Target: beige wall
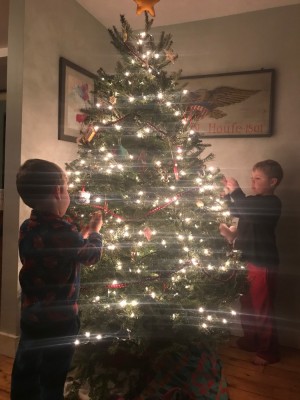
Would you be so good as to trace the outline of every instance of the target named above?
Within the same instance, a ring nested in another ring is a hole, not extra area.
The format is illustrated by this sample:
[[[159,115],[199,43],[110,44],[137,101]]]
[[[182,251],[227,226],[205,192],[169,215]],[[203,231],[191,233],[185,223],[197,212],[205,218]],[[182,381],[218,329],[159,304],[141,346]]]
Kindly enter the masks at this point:
[[[277,310],[279,318],[281,343],[300,348],[300,327],[299,323],[300,307],[300,206],[300,120],[299,116],[300,94],[300,6],[296,5],[233,16],[164,27],[164,31],[172,33],[174,42],[174,49],[179,55],[178,61],[172,69],[183,68],[183,76],[275,68],[276,72],[274,122],[273,136],[264,138],[205,139],[213,145],[210,149],[215,155],[214,165],[219,166],[225,174],[236,177],[244,189],[250,194],[249,181],[251,167],[255,162],[268,158],[276,159],[283,165],[285,177],[277,192],[283,203],[283,214],[278,229],[278,242],[281,255],[280,277]],[[158,27],[157,32],[162,31]]]
[[[298,316],[300,312],[299,275],[298,270],[300,258],[299,234],[300,216],[300,188],[299,183],[300,167],[299,146],[300,122],[298,109],[300,102],[300,57],[299,53],[300,35],[300,5],[198,22],[164,27],[165,31],[173,34],[174,49],[180,56],[174,68],[183,68],[185,76],[272,68],[276,70],[274,133],[271,137],[256,139],[251,138],[219,139],[209,139],[216,157],[214,164],[220,167],[225,173],[236,177],[247,191],[251,166],[255,161],[271,157],[282,163],[285,171],[285,179],[277,191],[284,204],[282,219],[278,231],[279,245],[282,259],[280,284],[277,309],[281,320],[281,342],[291,346],[300,347]],[[19,221],[28,216],[28,209],[19,204],[14,184],[16,171],[21,162],[30,157],[37,157],[49,159],[63,166],[65,162],[74,159],[77,145],[57,140],[58,78],[58,60],[60,55],[93,72],[100,66],[111,71],[116,61],[106,30],[87,13],[74,0],[11,0],[9,32],[6,165],[2,304],[0,334],[0,353],[14,354],[14,340],[18,333],[18,263],[17,240]]]
[[[15,340],[19,330],[18,273],[18,254],[17,243],[19,222],[28,217],[29,209],[19,202],[15,187],[15,174],[20,164],[29,158],[44,158],[55,162],[64,167],[65,163],[75,158],[77,146],[72,143],[58,140],[58,77],[59,57],[63,56],[84,68],[95,73],[100,65],[107,69],[116,62],[112,55],[114,51],[105,28],[100,24],[77,3],[73,0],[10,0],[10,9],[8,58],[7,126],[4,225],[2,289],[1,298],[0,353],[14,354]]]

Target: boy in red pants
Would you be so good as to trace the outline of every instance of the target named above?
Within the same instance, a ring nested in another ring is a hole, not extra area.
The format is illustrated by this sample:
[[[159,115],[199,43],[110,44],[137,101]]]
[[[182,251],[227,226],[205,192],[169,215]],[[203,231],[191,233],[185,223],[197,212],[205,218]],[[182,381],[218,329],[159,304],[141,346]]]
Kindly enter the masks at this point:
[[[225,178],[225,185],[227,193],[225,197],[229,206],[231,215],[240,218],[236,230],[228,227],[224,224],[220,224],[220,232],[229,242],[234,243],[234,248],[242,252],[242,256],[247,264],[249,287],[246,293],[241,296],[241,320],[244,336],[237,341],[239,347],[247,351],[255,351],[256,355],[253,362],[258,365],[264,365],[277,362],[280,360],[276,327],[273,315],[279,259],[276,243],[275,229],[281,213],[281,200],[273,194],[283,177],[283,170],[278,162],[271,160],[266,160],[257,163],[253,166],[251,179],[254,196],[246,196],[243,192],[234,178]]]

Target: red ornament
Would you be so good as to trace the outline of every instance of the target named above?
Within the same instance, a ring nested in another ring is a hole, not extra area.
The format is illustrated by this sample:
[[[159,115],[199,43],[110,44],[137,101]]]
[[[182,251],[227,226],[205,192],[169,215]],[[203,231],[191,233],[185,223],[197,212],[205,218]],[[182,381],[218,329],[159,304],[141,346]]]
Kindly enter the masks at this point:
[[[175,178],[177,180],[179,180],[179,179],[178,164],[176,163],[174,163],[174,170],[173,168],[174,172]]]
[[[152,236],[152,232],[150,228],[149,227],[145,227],[143,231],[144,235],[148,241],[150,241]]]
[[[112,289],[116,289],[123,288],[127,286],[125,283],[118,283],[116,284],[112,284],[106,285],[107,288]]]
[[[87,117],[87,115],[85,114],[76,114],[76,122],[81,123],[83,123]]]

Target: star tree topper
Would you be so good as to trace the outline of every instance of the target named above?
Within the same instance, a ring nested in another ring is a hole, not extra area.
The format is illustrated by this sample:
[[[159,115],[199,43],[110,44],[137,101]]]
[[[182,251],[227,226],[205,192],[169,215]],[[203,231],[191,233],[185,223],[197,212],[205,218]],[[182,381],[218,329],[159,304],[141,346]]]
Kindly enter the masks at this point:
[[[152,17],[155,17],[155,14],[154,5],[160,1],[161,0],[134,0],[134,1],[137,5],[137,7],[136,14],[139,15],[144,12],[144,11],[149,13]]]

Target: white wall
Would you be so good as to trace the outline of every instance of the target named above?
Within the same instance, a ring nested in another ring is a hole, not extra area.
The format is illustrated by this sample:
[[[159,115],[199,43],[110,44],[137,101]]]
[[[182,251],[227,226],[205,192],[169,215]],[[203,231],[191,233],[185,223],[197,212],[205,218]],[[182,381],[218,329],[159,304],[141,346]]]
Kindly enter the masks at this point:
[[[281,343],[300,348],[300,327],[299,323],[300,307],[300,228],[300,180],[300,120],[299,116],[300,94],[300,6],[296,5],[233,16],[171,26],[155,29],[156,33],[162,30],[172,33],[174,42],[174,51],[179,54],[179,59],[171,70],[183,68],[183,76],[265,69],[272,68],[276,69],[274,123],[273,136],[264,138],[226,138],[204,139],[213,146],[209,149],[215,154],[214,164],[220,167],[225,174],[236,177],[244,189],[250,194],[249,179],[252,165],[258,161],[269,158],[279,161],[284,169],[285,177],[277,192],[283,203],[283,213],[278,229],[278,243],[281,256],[280,277],[277,310],[279,318]]]
[[[101,64],[107,70],[111,63],[115,64],[112,47],[106,29],[100,24],[77,3],[73,0],[10,0],[9,40],[8,45],[8,73],[7,116],[4,217],[3,264],[1,303],[0,353],[14,355],[15,339],[19,331],[18,272],[18,227],[21,220],[28,217],[29,209],[19,202],[15,186],[15,175],[20,164],[29,158],[41,158],[48,159],[64,167],[65,163],[75,158],[77,146],[73,143],[58,140],[58,93],[59,57],[63,56],[84,68],[95,73]]]

